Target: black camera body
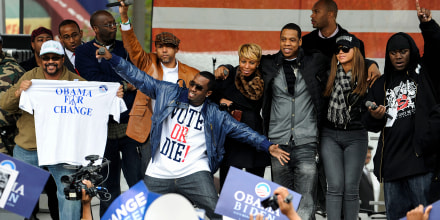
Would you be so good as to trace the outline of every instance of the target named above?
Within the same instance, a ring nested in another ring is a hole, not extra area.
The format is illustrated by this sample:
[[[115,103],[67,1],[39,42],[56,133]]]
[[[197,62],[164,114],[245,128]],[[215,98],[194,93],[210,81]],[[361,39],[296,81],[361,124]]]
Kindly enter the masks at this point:
[[[277,210],[279,208],[278,199],[278,197],[277,199],[278,194],[275,194],[273,195],[262,201],[261,200],[261,204],[264,208],[271,207],[273,211]],[[292,201],[294,195],[290,194],[284,199],[284,202],[289,203]]]
[[[97,184],[101,184],[103,181],[103,176],[99,173],[103,167],[107,167],[110,162],[104,158],[101,165],[93,165],[95,161],[99,159],[99,155],[91,155],[84,157],[91,162],[86,166],[78,166],[78,171],[70,175],[66,175],[61,177],[62,182],[67,185],[64,189],[65,198],[68,200],[81,200],[82,196],[82,189],[85,189],[85,192],[92,197],[96,196],[101,187],[96,187]],[[89,181],[95,186],[88,188],[81,181],[85,179]]]
[[[273,195],[262,201],[261,200],[261,204],[264,208],[271,207],[274,211],[279,208],[279,205],[277,199],[277,195],[275,194]]]

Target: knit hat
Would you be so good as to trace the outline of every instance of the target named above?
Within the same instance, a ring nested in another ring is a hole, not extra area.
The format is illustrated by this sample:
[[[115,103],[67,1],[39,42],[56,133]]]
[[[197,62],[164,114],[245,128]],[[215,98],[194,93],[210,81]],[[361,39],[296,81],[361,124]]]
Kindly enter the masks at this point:
[[[387,51],[391,51],[405,49],[410,49],[410,44],[408,40],[408,39],[401,35],[393,35],[389,40],[387,46]]]
[[[179,46],[180,41],[176,36],[171,33],[167,32],[163,32],[161,33],[156,35],[155,44],[171,44],[177,47]]]
[[[351,48],[355,47],[360,48],[360,43],[359,39],[357,39],[354,35],[350,34],[347,33],[340,36],[336,39],[336,46],[338,47],[342,45],[342,46],[346,46],[350,48]]]
[[[31,36],[31,42],[34,42],[35,38],[40,35],[44,33],[48,34],[49,35],[53,38],[53,34],[52,34],[51,30],[48,29],[44,27],[40,27],[32,31]]]
[[[41,56],[48,53],[54,53],[60,55],[64,55],[64,51],[62,46],[60,42],[52,40],[50,40],[43,43],[40,52],[40,56]]]

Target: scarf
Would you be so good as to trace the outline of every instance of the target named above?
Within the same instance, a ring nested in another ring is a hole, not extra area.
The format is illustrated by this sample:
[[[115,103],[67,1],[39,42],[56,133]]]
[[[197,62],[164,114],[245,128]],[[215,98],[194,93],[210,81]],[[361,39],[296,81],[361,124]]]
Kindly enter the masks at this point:
[[[339,65],[336,75],[332,92],[330,96],[329,105],[327,116],[327,119],[331,122],[337,125],[346,125],[351,119],[349,110],[345,98],[344,94],[349,94],[352,88],[350,83],[351,79],[351,70],[345,73],[341,65]]]
[[[254,74],[256,75],[249,81],[246,80],[244,75],[242,74],[241,73],[240,68],[237,68],[237,70],[235,80],[235,84],[238,90],[247,98],[253,100],[259,100],[262,96],[263,95],[264,83],[261,73],[257,69]]]
[[[293,96],[294,96],[295,86],[296,77],[294,71],[296,68],[297,70],[297,63],[296,59],[292,60],[283,60],[283,69],[285,76],[289,94],[290,94]]]

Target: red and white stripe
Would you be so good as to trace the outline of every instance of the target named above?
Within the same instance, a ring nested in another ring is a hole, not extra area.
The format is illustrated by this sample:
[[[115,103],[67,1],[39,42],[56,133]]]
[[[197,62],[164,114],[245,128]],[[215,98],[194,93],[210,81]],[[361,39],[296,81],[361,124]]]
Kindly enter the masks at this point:
[[[200,58],[209,56],[235,55],[240,44],[252,42],[259,44],[263,49],[265,53],[272,53],[279,50],[279,37],[280,29],[287,23],[292,22],[301,26],[304,35],[313,30],[310,20],[311,10],[316,0],[278,0],[274,1],[260,0],[155,0],[153,4],[153,27],[152,36],[164,31],[173,32],[181,41],[179,56],[186,57],[197,57],[197,64],[193,64],[190,60],[186,63],[197,67],[202,62],[208,62],[207,67],[199,67],[199,69],[212,70],[212,60]],[[366,56],[383,63],[386,43],[389,37],[396,32],[406,32],[412,36],[423,54],[423,39],[418,28],[419,22],[416,16],[415,0],[363,0],[359,1],[345,0],[336,0],[339,9],[337,21],[341,26],[365,42]],[[440,5],[437,0],[420,0],[420,6],[432,10],[433,18],[440,20]]]

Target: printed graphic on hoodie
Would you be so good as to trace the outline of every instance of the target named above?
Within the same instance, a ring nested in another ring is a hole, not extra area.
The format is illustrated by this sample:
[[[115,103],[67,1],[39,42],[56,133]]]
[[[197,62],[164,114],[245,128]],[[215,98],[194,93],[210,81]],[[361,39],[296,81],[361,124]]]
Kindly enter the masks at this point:
[[[417,88],[414,82],[409,80],[400,82],[400,84],[392,89],[388,89],[386,92],[386,97],[388,106],[387,113],[391,115],[394,119],[398,119],[406,117],[415,114],[415,101],[417,90]]]

